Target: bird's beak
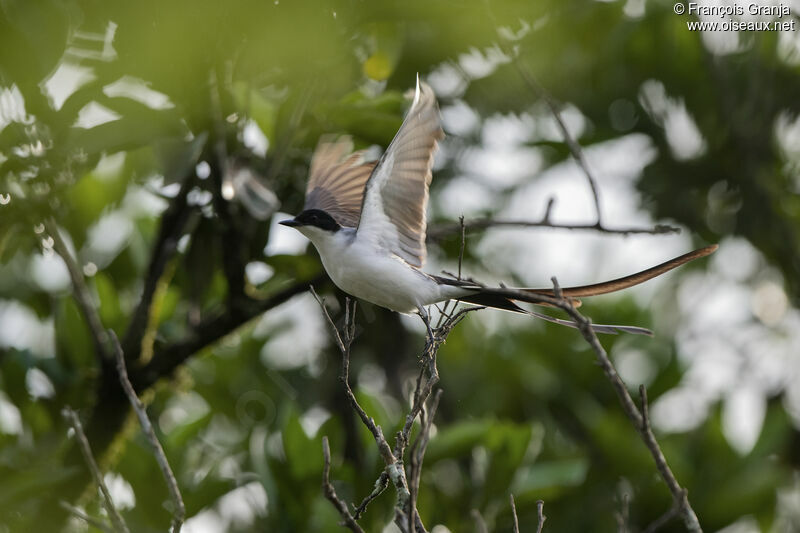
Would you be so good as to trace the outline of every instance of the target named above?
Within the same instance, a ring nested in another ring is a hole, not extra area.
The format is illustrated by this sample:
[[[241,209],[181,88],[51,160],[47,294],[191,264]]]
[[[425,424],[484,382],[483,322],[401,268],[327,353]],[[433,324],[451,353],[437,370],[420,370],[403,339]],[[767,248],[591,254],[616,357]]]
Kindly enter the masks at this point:
[[[278,224],[290,227],[295,227],[302,226],[302,223],[299,222],[294,219],[289,219],[281,221]]]

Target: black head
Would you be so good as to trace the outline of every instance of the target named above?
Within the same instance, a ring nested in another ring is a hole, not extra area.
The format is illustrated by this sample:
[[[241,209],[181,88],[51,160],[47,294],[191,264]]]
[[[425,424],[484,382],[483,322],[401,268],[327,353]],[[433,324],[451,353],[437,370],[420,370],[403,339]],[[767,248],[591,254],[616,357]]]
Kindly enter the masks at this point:
[[[319,228],[326,231],[335,232],[342,228],[331,215],[319,209],[309,209],[303,211],[293,219],[281,221],[280,224],[292,227],[311,226]]]

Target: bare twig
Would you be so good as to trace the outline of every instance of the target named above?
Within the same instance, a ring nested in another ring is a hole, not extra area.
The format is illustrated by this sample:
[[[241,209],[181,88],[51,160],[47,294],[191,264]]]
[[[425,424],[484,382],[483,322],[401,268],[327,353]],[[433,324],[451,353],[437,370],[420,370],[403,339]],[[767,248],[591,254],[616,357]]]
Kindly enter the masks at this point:
[[[602,213],[599,196],[599,191],[596,180],[589,166],[581,147],[570,133],[554,100],[545,89],[521,63],[517,54],[506,47],[506,52],[511,58],[521,77],[537,96],[545,102],[556,122],[572,155],[583,171],[589,184],[593,196],[596,213],[596,224],[598,228],[603,228]]]
[[[323,436],[322,441],[324,465],[323,466],[323,478],[322,485],[324,495],[334,506],[339,512],[343,519],[342,525],[346,526],[352,531],[356,533],[363,533],[364,531],[357,523],[355,518],[350,512],[345,502],[340,499],[337,495],[334,487],[330,481],[330,474],[331,460],[329,444],[327,436]]]
[[[448,315],[447,319],[436,328],[428,340],[423,358],[423,366],[418,377],[411,408],[402,429],[397,432],[394,449],[390,447],[381,429],[359,404],[349,384],[349,365],[350,349],[355,333],[354,318],[356,303],[346,298],[344,324],[341,329],[337,328],[324,303],[312,287],[311,292],[322,308],[327,321],[332,330],[333,338],[342,355],[342,368],[340,378],[345,388],[345,393],[352,408],[372,434],[386,468],[376,482],[373,490],[355,510],[354,519],[360,518],[369,503],[379,496],[391,482],[397,493],[397,501],[395,507],[395,522],[401,531],[409,533],[427,533],[426,529],[416,509],[416,499],[422,462],[430,434],[431,423],[442,391],[438,391],[430,407],[429,413],[425,416],[425,404],[439,378],[436,362],[436,352],[456,323],[462,319],[466,310]],[[408,477],[403,464],[403,457],[414,422],[419,415],[422,427],[420,434],[412,447],[411,468]]]
[[[458,259],[458,280],[461,280],[462,270],[462,265],[463,257],[465,249],[465,237],[466,227],[464,221],[464,217],[463,215],[459,217],[459,222],[461,233],[461,242],[459,254]]]
[[[123,519],[114,505],[101,473],[92,453],[91,448],[77,413],[69,407],[65,407],[62,411],[62,414],[74,431],[86,463],[94,478],[95,482],[101,493],[104,506],[112,522],[114,529],[119,532],[128,533],[129,531]]]
[[[544,101],[554,118],[567,146],[575,160],[582,169],[587,179],[593,196],[596,213],[596,225],[602,228],[602,214],[600,204],[598,187],[580,146],[571,135],[554,100],[545,89],[519,60],[519,51],[509,46],[498,32],[500,39],[499,45],[503,52],[509,57],[523,80],[538,98]],[[497,28],[497,22],[489,0],[485,0],[486,8],[492,25]]]
[[[113,344],[120,382],[138,418],[144,432],[150,444],[153,453],[167,485],[174,508],[171,529],[172,533],[179,533],[185,517],[185,506],[175,477],[170,467],[162,447],[154,431],[144,406],[138,397],[128,378],[124,354],[117,338],[113,331],[109,330],[108,334]]]
[[[409,498],[408,487],[404,469],[401,462],[396,459],[381,429],[359,404],[349,383],[350,348],[355,330],[355,316],[356,302],[347,298],[345,304],[345,322],[341,332],[337,328],[326,308],[323,300],[317,294],[311,286],[310,291],[320,305],[329,324],[334,331],[334,338],[342,354],[342,365],[340,380],[344,384],[346,397],[352,408],[372,434],[382,458],[386,466],[386,473],[398,493],[397,509],[405,509]],[[410,527],[404,530],[409,531]],[[399,523],[399,527],[403,528]]]
[[[356,306],[356,302],[347,298],[345,305],[345,324],[341,335],[336,327],[324,304],[324,300],[319,297],[312,286],[310,291],[322,308],[329,325],[333,328],[337,344],[343,356],[340,378],[345,387],[346,395],[351,406],[356,412],[364,424],[371,432],[375,440],[382,458],[387,465],[394,464],[396,460],[380,426],[376,425],[374,421],[363,409],[358,402],[349,383],[350,347],[354,330],[354,317]]]
[[[626,386],[617,372],[591,326],[591,322],[577,311],[569,299],[560,299],[556,305],[569,314],[576,324],[579,330],[596,355],[597,360],[614,389],[626,414],[636,429],[654,459],[657,468],[662,478],[672,494],[673,500],[682,513],[685,525],[689,531],[696,532],[702,531],[699,521],[687,498],[687,492],[680,485],[669,466],[663,453],[653,433],[650,425],[644,386],[640,387],[644,410],[640,412],[630,395]],[[555,290],[558,286],[557,281],[553,278]]]
[[[359,505],[354,512],[354,517],[357,521],[365,511],[368,505],[381,494],[388,487],[389,479],[388,475],[384,469],[377,479],[373,490]]]
[[[71,280],[74,297],[88,325],[97,356],[101,360],[107,360],[111,357],[107,350],[107,336],[89,290],[85,282],[83,273],[77,262],[72,256],[67,247],[54,220],[50,218],[45,221],[45,228],[53,240],[53,249],[63,260],[67,268]]]
[[[416,513],[416,503],[420,485],[422,465],[429,440],[432,421],[438,408],[438,405],[443,391],[440,389],[436,392],[426,417],[424,409],[420,411],[421,430],[410,451],[411,459],[409,478],[409,486],[410,496],[408,508],[408,516],[411,517],[412,513]],[[438,373],[436,377],[438,382]]]
[[[115,533],[111,526],[105,522],[97,519],[89,515],[79,508],[72,505],[65,501],[62,500],[58,502],[60,506],[71,514],[87,523],[87,524],[104,532],[105,533]]]
[[[424,405],[431,393],[433,388],[439,380],[438,370],[435,362],[436,352],[426,353],[427,365],[421,369],[414,395],[414,401],[411,409],[406,416],[406,420],[402,429],[398,434],[396,439],[394,453],[402,461],[405,448],[408,444],[409,440],[409,436],[415,420],[423,411]],[[422,383],[422,375],[427,367],[428,373],[428,378]]]
[[[509,498],[512,515],[512,533],[520,533],[518,518],[516,508],[515,501],[513,496],[510,492]]]
[[[537,500],[537,533],[541,533],[543,529],[544,524],[546,517],[543,512],[544,502],[543,500]]]
[[[687,489],[683,489],[684,496],[680,499],[674,501],[672,507],[655,520],[644,529],[642,533],[654,533],[662,527],[666,525],[669,521],[680,514],[682,507],[685,506]]]
[[[482,230],[493,227],[536,227],[584,231],[593,231],[607,234],[624,235],[645,234],[658,235],[680,233],[680,228],[662,224],[657,224],[652,227],[622,227],[614,228],[587,223],[581,224],[561,224],[550,221],[549,208],[541,220],[498,220],[486,218],[480,218],[463,222],[463,227],[468,231]],[[429,240],[438,240],[449,235],[462,231],[462,225],[458,223],[446,223],[432,226],[428,228],[427,235]]]

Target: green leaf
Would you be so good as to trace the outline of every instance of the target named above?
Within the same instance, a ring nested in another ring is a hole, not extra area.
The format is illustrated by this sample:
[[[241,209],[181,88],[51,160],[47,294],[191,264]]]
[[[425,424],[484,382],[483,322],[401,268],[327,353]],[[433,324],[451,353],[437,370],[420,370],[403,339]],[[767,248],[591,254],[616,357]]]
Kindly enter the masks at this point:
[[[269,99],[261,92],[244,82],[234,82],[231,86],[231,91],[237,108],[242,110],[254,120],[265,136],[271,143],[275,143],[275,130],[278,117],[278,106],[276,102]]]
[[[588,458],[584,457],[547,461],[540,461],[531,466],[524,467],[520,469],[511,488],[511,492],[521,496],[531,491],[539,494],[541,490],[580,486],[584,481],[589,468]]]
[[[154,144],[153,149],[157,159],[160,163],[164,177],[164,183],[168,184],[182,182],[194,168],[198,161],[206,144],[208,137],[207,132],[202,132],[189,141],[177,138],[167,138],[159,140]]]
[[[445,458],[468,456],[472,449],[483,442],[495,423],[491,420],[473,420],[457,422],[440,428],[430,442],[426,455],[426,460],[432,462]]]
[[[359,92],[350,93],[337,104],[323,108],[329,119],[345,131],[349,132],[368,143],[374,143],[387,146],[402,123],[404,106],[406,101],[402,93],[388,91],[375,98],[368,98]]]
[[[63,296],[58,303],[58,310],[55,316],[55,331],[59,357],[65,357],[71,367],[86,369],[93,367],[94,355],[94,349],[89,330],[77,305],[70,296]]]
[[[307,480],[319,476],[323,465],[321,447],[321,440],[308,437],[303,429],[298,416],[296,412],[291,412],[283,430],[283,444],[286,457],[292,476],[295,480]]]
[[[394,22],[382,22],[369,24],[369,31],[371,39],[374,44],[374,49],[363,65],[363,72],[370,78],[379,81],[387,80],[393,72],[399,59],[403,42],[402,35],[398,24]]]
[[[98,272],[94,277],[94,284],[100,303],[98,311],[102,322],[105,327],[110,327],[116,330],[121,330],[124,326],[124,316],[119,301],[115,285],[109,276],[104,272]]]

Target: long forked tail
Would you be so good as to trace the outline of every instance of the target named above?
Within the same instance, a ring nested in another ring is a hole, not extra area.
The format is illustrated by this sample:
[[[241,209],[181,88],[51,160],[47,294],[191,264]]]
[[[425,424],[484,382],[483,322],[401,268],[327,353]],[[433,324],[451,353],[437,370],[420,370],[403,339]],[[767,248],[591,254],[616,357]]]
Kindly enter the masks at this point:
[[[474,289],[478,292],[459,298],[462,302],[531,315],[553,323],[575,328],[577,324],[570,320],[561,319],[519,307],[515,302],[525,302],[537,305],[547,305],[536,298],[540,296],[556,297],[552,288],[525,289],[512,289],[484,287],[465,281],[436,277],[439,282]],[[595,284],[562,288],[561,295],[572,300],[577,304],[581,303],[575,298],[592,296],[614,292],[637,285],[661,275],[690,261],[709,255],[717,250],[718,245],[711,245],[690,252],[653,267],[625,277]],[[594,332],[614,334],[621,332],[636,334],[653,335],[649,329],[634,326],[591,324]]]

